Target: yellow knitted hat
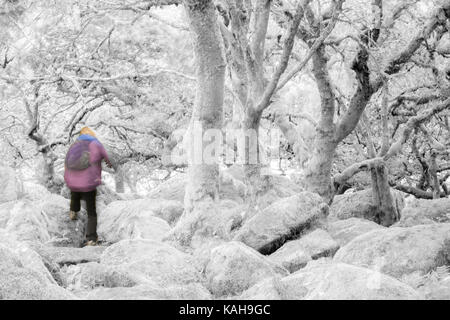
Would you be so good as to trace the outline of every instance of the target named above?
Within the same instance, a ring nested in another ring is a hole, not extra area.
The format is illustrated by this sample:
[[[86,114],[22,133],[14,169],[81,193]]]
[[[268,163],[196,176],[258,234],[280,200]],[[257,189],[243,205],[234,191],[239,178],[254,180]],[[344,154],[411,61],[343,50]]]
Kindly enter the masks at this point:
[[[95,133],[88,127],[83,127],[80,132],[81,135],[89,135],[95,137],[96,137]]]

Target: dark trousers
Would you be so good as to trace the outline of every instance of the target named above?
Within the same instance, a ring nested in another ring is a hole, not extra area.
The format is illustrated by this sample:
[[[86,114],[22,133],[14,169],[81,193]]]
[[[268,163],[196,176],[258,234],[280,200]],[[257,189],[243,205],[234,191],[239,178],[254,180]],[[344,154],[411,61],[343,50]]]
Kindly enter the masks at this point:
[[[89,192],[76,192],[72,191],[71,194],[70,210],[75,212],[79,212],[81,208],[81,200],[85,200],[87,209],[88,219],[86,235],[86,239],[89,240],[97,241],[97,231],[96,233],[97,225],[96,200],[97,189]]]

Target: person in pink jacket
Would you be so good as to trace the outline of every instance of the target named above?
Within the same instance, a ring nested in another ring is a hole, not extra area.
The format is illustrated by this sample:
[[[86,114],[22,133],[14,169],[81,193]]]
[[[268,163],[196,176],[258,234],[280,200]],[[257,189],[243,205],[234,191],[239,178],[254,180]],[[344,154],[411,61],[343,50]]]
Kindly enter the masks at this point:
[[[66,157],[64,178],[67,185],[71,192],[70,212],[69,216],[71,220],[77,220],[77,215],[81,208],[80,202],[82,199],[86,201],[88,220],[86,232],[86,245],[96,245],[98,240],[97,231],[96,233],[97,225],[96,200],[97,191],[96,189],[101,183],[101,174],[102,170],[101,163],[104,159],[108,167],[112,166],[105,149],[96,137],[94,132],[89,127],[85,127],[80,130],[80,135],[76,141],[70,148]]]

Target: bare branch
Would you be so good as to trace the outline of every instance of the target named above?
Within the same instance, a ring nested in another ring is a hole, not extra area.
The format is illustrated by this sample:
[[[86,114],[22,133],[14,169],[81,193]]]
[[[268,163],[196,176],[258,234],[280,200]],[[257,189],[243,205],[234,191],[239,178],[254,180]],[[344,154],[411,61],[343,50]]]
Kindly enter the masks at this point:
[[[433,199],[433,193],[431,192],[424,191],[420,189],[410,186],[403,185],[399,184],[394,184],[392,187],[397,190],[410,194],[420,199]],[[440,197],[446,197],[446,193],[441,193]]]
[[[332,17],[328,23],[327,27],[323,30],[319,37],[315,40],[313,44],[308,51],[306,55],[300,63],[288,73],[286,75],[283,80],[280,81],[276,90],[277,91],[281,90],[284,86],[306,66],[311,59],[313,55],[324,43],[333,30],[338,20],[338,15],[342,9],[342,5],[345,0],[339,0],[335,6]]]
[[[400,152],[404,144],[408,139],[412,131],[424,122],[429,120],[433,116],[437,114],[450,108],[450,98],[442,103],[431,108],[423,111],[416,116],[410,118],[405,125],[402,131],[398,140],[393,144],[391,146],[389,150],[383,158],[386,160]]]
[[[423,29],[419,31],[416,35],[409,43],[404,50],[403,50],[393,58],[389,62],[383,73],[387,75],[392,75],[398,73],[403,65],[408,62],[415,53],[419,48],[424,41],[429,38],[436,28],[441,25],[445,25],[446,20],[448,19],[447,15],[450,9],[450,2],[448,2],[437,9]],[[379,76],[372,85],[372,90],[375,92],[379,90],[383,83],[383,76]]]
[[[376,158],[368,159],[354,164],[345,169],[344,171],[337,175],[333,177],[333,179],[335,183],[340,185],[344,183],[349,179],[355,175],[363,170],[367,170],[371,168],[372,166],[376,166],[380,165],[384,162],[383,158],[378,157]]]
[[[272,79],[265,89],[263,96],[261,100],[256,107],[257,112],[262,113],[270,104],[270,100],[276,90],[279,79],[286,69],[288,65],[291,53],[293,48],[296,35],[299,25],[304,13],[303,8],[300,3],[297,7],[291,26],[288,32],[288,36],[286,37],[282,55],[274,73]]]

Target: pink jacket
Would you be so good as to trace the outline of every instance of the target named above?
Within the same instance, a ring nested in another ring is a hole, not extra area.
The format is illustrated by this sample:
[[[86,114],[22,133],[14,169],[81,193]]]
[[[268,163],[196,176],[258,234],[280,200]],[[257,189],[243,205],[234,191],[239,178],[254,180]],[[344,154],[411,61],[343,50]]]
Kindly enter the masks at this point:
[[[84,170],[78,171],[65,168],[64,178],[67,185],[70,190],[76,192],[87,192],[92,191],[101,184],[101,171],[102,173],[101,161],[104,159],[109,161],[108,156],[104,147],[97,139],[89,137],[87,140],[93,140],[89,145],[90,159],[90,167]],[[84,135],[79,137],[82,138],[86,136]]]

